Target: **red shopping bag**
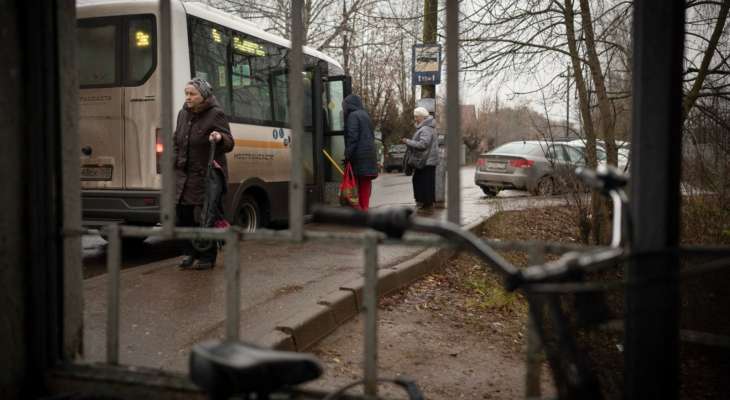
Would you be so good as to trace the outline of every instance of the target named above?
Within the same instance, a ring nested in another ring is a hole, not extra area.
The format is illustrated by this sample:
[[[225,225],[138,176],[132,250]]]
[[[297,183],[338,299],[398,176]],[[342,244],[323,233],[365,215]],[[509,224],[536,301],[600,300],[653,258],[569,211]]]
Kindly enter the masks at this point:
[[[345,169],[342,182],[341,182],[339,194],[340,202],[343,206],[348,206],[357,208],[359,207],[358,190],[357,183],[350,163],[348,162],[345,167]]]

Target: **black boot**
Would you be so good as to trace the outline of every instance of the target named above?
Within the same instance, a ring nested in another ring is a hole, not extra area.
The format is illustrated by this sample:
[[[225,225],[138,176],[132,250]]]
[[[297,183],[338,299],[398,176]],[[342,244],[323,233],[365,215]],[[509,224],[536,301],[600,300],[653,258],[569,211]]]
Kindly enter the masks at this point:
[[[217,256],[217,252],[218,248],[217,243],[214,242],[212,246],[209,249],[199,253],[199,260],[193,269],[199,270],[212,269],[215,265],[216,260]]]

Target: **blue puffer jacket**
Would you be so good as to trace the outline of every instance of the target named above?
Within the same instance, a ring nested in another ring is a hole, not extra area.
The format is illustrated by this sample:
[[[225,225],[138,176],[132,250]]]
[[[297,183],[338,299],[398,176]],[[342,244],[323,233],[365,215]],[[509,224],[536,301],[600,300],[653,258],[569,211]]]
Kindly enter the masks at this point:
[[[375,149],[373,126],[368,114],[364,109],[360,97],[352,94],[346,97],[343,101],[344,105],[345,123],[345,156],[347,160],[351,162],[355,176],[377,176],[376,147]]]

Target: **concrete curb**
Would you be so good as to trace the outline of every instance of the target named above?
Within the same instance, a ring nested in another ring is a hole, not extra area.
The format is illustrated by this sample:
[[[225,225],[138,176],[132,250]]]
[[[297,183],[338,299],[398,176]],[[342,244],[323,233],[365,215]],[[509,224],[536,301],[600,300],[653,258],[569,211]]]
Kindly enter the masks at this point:
[[[295,351],[306,351],[346,322],[358,315],[362,309],[362,293],[364,285],[364,278],[358,278],[344,284],[336,291],[332,292],[321,298],[305,311],[277,325],[276,330],[265,336],[259,341],[260,345],[280,350]],[[378,296],[382,297],[399,289],[407,286],[440,266],[455,254],[455,250],[442,248],[429,248],[410,259],[394,266],[380,269],[378,273]],[[480,229],[486,220],[486,218],[463,227],[474,233]]]

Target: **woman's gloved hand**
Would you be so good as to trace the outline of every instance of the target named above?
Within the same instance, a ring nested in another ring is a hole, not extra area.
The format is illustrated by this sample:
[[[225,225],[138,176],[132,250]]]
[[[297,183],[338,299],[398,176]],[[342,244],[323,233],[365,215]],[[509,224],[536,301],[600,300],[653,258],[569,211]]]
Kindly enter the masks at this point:
[[[222,134],[216,131],[213,131],[209,136],[209,140],[212,144],[213,142],[218,143],[222,138]]]

